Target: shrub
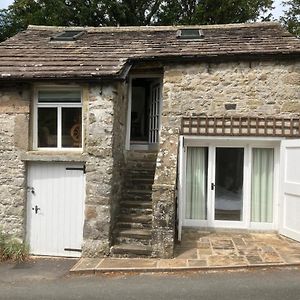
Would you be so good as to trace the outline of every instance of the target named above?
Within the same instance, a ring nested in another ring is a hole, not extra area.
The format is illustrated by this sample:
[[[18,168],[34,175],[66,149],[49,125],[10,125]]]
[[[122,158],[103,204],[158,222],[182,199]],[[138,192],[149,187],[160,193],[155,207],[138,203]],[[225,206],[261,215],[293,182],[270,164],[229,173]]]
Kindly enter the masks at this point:
[[[29,252],[29,247],[24,243],[18,239],[9,235],[5,234],[0,230],[0,261],[4,261],[9,260],[20,262],[25,260],[28,258]]]

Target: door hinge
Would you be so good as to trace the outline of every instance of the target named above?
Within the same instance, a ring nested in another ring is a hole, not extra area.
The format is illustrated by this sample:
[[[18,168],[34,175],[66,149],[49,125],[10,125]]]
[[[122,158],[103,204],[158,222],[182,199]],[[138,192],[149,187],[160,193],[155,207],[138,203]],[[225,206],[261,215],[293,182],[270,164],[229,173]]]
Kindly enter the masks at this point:
[[[214,190],[215,188],[215,184],[213,183],[211,183],[211,190]]]
[[[78,167],[66,167],[67,172],[69,169],[70,171],[73,170],[83,171],[84,175],[86,173],[86,169],[85,164],[82,168]]]
[[[82,250],[80,249],[68,248],[64,248],[64,251],[69,251],[78,252],[82,252]]]

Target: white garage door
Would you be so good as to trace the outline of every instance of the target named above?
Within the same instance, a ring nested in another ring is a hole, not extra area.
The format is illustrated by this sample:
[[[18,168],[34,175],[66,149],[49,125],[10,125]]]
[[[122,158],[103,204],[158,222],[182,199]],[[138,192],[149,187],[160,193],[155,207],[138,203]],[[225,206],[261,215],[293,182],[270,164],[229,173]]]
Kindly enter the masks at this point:
[[[281,195],[280,218],[280,227],[279,232],[284,235],[293,239],[300,241],[300,140],[288,140],[282,141],[281,148],[281,187],[282,191]]]
[[[66,256],[77,257],[81,256],[81,248],[83,232],[84,212],[84,168],[82,164],[72,163],[33,163],[29,165],[27,187],[28,185],[27,220],[27,241],[30,246],[30,251],[32,254],[41,255]]]

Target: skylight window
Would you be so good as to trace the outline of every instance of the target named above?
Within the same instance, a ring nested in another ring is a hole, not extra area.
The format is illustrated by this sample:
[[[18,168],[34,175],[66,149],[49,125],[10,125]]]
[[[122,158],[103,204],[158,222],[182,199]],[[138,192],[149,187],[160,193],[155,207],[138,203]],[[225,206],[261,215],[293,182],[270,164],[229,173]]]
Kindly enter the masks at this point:
[[[84,31],[80,30],[70,30],[62,32],[61,32],[54,36],[50,38],[52,42],[53,41],[72,41],[77,40],[80,36],[84,34]]]
[[[200,29],[194,29],[188,28],[190,29],[179,29],[177,32],[177,38],[182,39],[203,39],[204,37],[203,31]]]

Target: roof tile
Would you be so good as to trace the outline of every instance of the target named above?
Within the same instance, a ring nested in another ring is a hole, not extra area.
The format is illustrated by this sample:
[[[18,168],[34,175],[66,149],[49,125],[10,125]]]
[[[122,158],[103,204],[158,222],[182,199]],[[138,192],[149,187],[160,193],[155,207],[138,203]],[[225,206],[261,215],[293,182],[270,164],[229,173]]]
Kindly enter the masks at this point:
[[[65,27],[29,26],[27,30],[22,32],[0,44],[0,78],[32,79],[37,78],[80,78],[84,79],[111,76],[120,76],[125,65],[128,61],[189,58],[197,58],[208,59],[212,57],[221,57],[243,55],[251,56],[256,55],[300,55],[300,41],[282,28],[278,23],[270,22],[265,23],[214,25],[184,26],[174,27],[170,26],[160,27]],[[85,34],[75,41],[51,41],[50,37],[67,29],[72,30],[86,30]],[[176,38],[176,33],[179,28],[200,28],[204,34],[204,39],[185,40]]]

